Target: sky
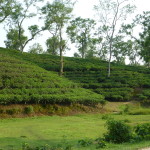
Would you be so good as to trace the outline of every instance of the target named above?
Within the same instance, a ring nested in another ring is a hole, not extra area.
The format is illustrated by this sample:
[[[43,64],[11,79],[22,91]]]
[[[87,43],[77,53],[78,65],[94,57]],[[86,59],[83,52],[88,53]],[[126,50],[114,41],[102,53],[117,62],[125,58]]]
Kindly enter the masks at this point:
[[[95,5],[98,0],[78,0],[74,8],[73,15],[74,13],[75,17],[81,16],[83,18],[91,18],[93,19],[95,14],[95,10],[94,12],[93,7]],[[135,0],[134,3],[135,4],[137,8],[134,14],[135,16],[135,14],[139,14],[143,12],[144,11],[150,11],[150,0]],[[25,50],[26,52],[29,47],[29,46],[39,42],[43,47],[45,49],[46,49],[45,42],[48,37],[49,37],[49,33],[46,32],[45,31],[41,37],[38,37],[30,43],[29,44]],[[0,42],[0,47],[5,47],[5,45],[3,41],[6,40],[6,32],[3,28],[2,24],[0,24],[0,33],[1,37]],[[73,53],[77,50],[73,47],[71,48],[73,49],[69,51],[64,55],[69,56],[73,56]],[[131,15],[130,17],[127,19],[131,19]],[[38,20],[37,23],[38,24],[39,24]]]

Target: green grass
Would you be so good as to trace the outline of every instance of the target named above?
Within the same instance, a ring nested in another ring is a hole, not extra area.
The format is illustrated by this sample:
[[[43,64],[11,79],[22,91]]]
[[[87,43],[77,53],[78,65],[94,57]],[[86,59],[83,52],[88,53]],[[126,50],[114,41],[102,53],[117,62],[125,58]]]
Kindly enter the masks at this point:
[[[32,146],[39,146],[47,144],[52,145],[56,145],[61,143],[61,144],[66,142],[69,144],[74,145],[74,146],[73,150],[80,150],[84,149],[87,150],[89,149],[94,150],[95,148],[93,146],[84,148],[82,147],[78,147],[77,144],[78,140],[85,139],[95,139],[98,137],[102,137],[103,133],[107,132],[106,131],[105,124],[105,120],[102,120],[102,115],[98,114],[86,114],[82,115],[79,115],[63,117],[56,116],[46,117],[48,116],[43,117],[39,117],[18,119],[8,119],[0,120],[0,149],[8,150],[12,147],[16,150],[20,150],[22,143],[27,143]],[[113,117],[118,120],[126,119],[129,120],[129,125],[133,126],[140,123],[150,123],[150,115],[111,115],[111,117]],[[107,144],[107,148],[105,149],[122,150],[128,150],[133,149],[150,146],[150,145],[149,141],[144,141],[140,143],[126,144],[128,143],[121,145],[111,144]]]
[[[144,108],[140,107],[142,108],[129,110],[129,114],[134,115],[150,115],[150,108]]]

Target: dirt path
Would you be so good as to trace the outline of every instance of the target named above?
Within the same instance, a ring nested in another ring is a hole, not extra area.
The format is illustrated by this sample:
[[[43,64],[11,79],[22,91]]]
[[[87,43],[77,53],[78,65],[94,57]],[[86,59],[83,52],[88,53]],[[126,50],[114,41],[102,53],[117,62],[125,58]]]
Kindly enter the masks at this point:
[[[149,148],[144,148],[140,150],[150,150],[150,146]]]

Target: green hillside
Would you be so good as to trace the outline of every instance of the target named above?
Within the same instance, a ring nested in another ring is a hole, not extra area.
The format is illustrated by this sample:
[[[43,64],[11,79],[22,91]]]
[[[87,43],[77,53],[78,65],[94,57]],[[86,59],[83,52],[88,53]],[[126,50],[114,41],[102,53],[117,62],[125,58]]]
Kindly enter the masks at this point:
[[[73,58],[65,57],[64,62],[64,76],[70,80],[71,80],[76,83],[80,86],[84,88],[102,95],[105,96],[105,99],[111,101],[120,101],[139,100],[143,100],[147,103],[149,103],[150,95],[150,69],[140,66],[134,66],[120,65],[113,63],[112,62],[111,72],[111,76],[109,79],[107,76],[107,69],[108,63],[104,61],[101,61],[97,59],[93,59],[89,60],[90,59]],[[59,58],[58,56],[54,56],[43,54],[38,55],[36,54],[21,53],[17,51],[12,50],[8,50],[1,48],[0,53],[4,55],[10,56],[16,59],[27,61],[34,65],[35,68],[35,64],[36,65],[44,69],[43,71],[45,72],[45,70],[57,72],[59,71]],[[68,84],[72,85],[73,83],[68,82],[68,81],[63,84]],[[76,93],[80,92],[80,90],[75,88],[77,90]],[[46,74],[51,74],[51,72],[46,72]],[[39,77],[35,78],[39,80]]]
[[[21,59],[24,58],[29,55],[25,53],[23,54],[16,51],[8,50],[0,48],[0,104],[36,104],[40,103],[45,104],[65,104],[78,103],[87,105],[91,104],[95,104],[99,103],[103,100],[103,96],[100,95],[95,93],[90,90],[84,89],[79,86],[79,85],[72,82],[67,79],[59,77],[55,72],[48,71],[36,65],[31,62]],[[30,60],[33,61],[33,59],[38,59],[34,57],[34,58]],[[17,57],[13,56],[16,54]]]

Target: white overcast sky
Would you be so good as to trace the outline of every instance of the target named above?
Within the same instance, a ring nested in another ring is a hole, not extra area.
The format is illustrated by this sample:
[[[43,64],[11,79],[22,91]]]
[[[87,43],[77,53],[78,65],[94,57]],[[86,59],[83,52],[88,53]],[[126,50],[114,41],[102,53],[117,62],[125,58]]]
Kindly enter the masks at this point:
[[[78,1],[75,6],[74,8],[74,12],[73,12],[75,16],[76,17],[80,16],[84,18],[93,18],[95,13],[93,10],[93,9],[94,4],[99,0],[78,0]],[[143,12],[144,11],[150,11],[150,0],[135,0],[135,2],[134,2],[137,8],[135,12],[135,14],[139,14]],[[37,42],[41,43],[44,49],[47,48],[44,45],[45,42],[48,37],[48,34],[45,33],[44,32],[42,37],[35,38],[37,39],[28,44],[31,45],[34,43],[39,43]],[[5,47],[5,45],[3,41],[6,40],[6,33],[2,27],[2,25],[0,25],[0,32],[1,30],[0,37],[1,37],[0,40],[0,47]],[[73,56],[74,50],[72,50],[68,52],[65,54],[68,56]]]

